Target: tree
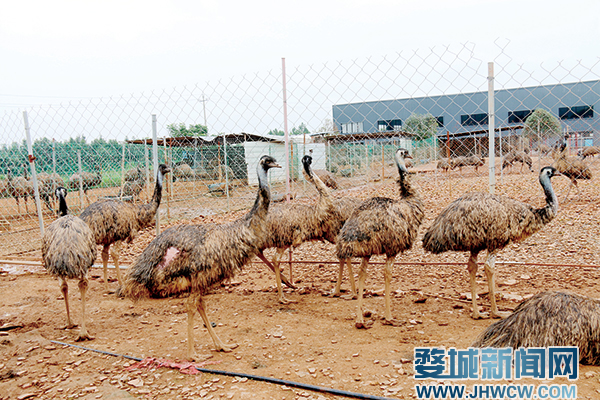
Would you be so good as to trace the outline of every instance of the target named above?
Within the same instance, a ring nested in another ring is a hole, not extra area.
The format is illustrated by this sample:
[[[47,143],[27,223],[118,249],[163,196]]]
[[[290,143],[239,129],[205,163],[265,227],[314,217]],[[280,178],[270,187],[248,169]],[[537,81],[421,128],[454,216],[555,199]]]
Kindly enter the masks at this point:
[[[418,140],[423,140],[433,136],[436,133],[439,126],[437,119],[430,114],[420,114],[414,113],[407,118],[404,125],[404,129],[406,132],[414,134]]]
[[[562,130],[560,122],[553,114],[546,110],[542,109],[535,109],[526,119],[524,125],[523,136],[527,138],[534,139],[535,141],[559,137],[562,135]]]
[[[334,123],[332,119],[327,118],[323,120],[322,125],[320,128],[318,128],[316,132],[321,133],[339,133],[339,131]]]
[[[178,125],[172,124],[167,125],[168,130],[172,137],[192,137],[205,136],[208,134],[208,130],[206,126],[201,124],[190,124],[188,129],[185,124],[185,123],[179,123]]]
[[[284,131],[276,129],[271,129],[267,134],[271,135],[284,136]]]
[[[291,132],[291,135],[297,135],[310,134],[310,132],[304,123],[302,123],[297,127],[292,128]]]

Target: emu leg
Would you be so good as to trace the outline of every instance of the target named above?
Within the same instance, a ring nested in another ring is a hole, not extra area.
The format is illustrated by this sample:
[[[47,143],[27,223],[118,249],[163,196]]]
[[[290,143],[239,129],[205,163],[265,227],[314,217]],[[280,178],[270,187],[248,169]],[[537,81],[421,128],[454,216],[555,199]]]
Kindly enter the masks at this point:
[[[395,256],[388,256],[386,260],[385,267],[385,321],[392,324],[391,309],[391,282],[393,263],[395,259]]]
[[[495,295],[495,267],[496,251],[494,251],[490,253],[489,252],[486,260],[484,269],[487,277],[489,290],[491,307],[490,316],[493,318],[502,318],[507,316],[507,313],[500,313],[497,307]]]
[[[275,269],[271,262],[265,257],[262,251],[257,254],[257,255],[261,261],[262,261],[275,273]],[[285,275],[281,275],[282,282],[287,286],[295,290],[295,286],[289,281]]]
[[[276,253],[274,256],[272,261],[274,269],[275,274],[278,293],[278,299],[279,303],[283,304],[287,304],[292,303],[297,301],[287,300],[283,294],[282,287],[281,269],[279,267],[281,257],[286,249],[284,248],[277,248]]]
[[[341,284],[343,278],[344,264],[347,264],[351,289],[351,293],[345,296],[342,296],[345,299],[353,299],[357,298],[355,281],[351,261],[353,261],[350,258],[346,259],[339,259],[339,270],[338,277],[334,291],[332,293],[333,297],[341,297]]]
[[[476,274],[478,266],[477,265],[477,259],[478,253],[471,253],[469,257],[468,263],[467,267],[470,275],[470,283],[472,299],[472,304],[473,310],[472,319],[481,319],[482,317],[479,311],[477,303],[477,291]]]
[[[79,335],[76,341],[91,340],[95,338],[91,336],[87,333],[86,325],[86,314],[85,310],[86,302],[86,294],[88,287],[88,281],[87,276],[83,276],[80,280],[78,285],[79,287],[81,298],[81,326]]]
[[[363,304],[363,294],[368,262],[369,262],[369,257],[363,257],[359,272],[358,293],[358,299],[357,318],[355,324],[356,328],[362,328],[367,329],[371,327],[372,321],[368,324],[365,323],[362,304]]]
[[[106,246],[106,244],[103,248],[101,255],[102,260],[103,264],[103,271],[105,287],[105,291],[106,293],[110,293],[108,283],[108,265],[109,251],[110,245]]]
[[[197,310],[202,318],[207,329],[214,343],[215,347],[217,351],[230,352],[239,345],[233,344],[229,346],[224,345],[219,338],[215,332],[207,316],[205,309],[203,297],[199,295],[192,300],[195,304]],[[188,324],[188,342],[190,339],[190,329]],[[192,339],[192,347],[193,345],[193,337]],[[189,344],[188,349],[189,351]]]
[[[67,318],[67,324],[64,329],[70,329],[77,326],[77,325],[72,323],[70,316],[70,311],[68,295],[68,285],[66,279],[62,277],[60,277],[61,283],[60,289],[63,295],[65,302]]]
[[[123,281],[121,271],[119,265],[119,258],[122,247],[122,241],[116,241],[112,246],[110,250],[110,255],[112,256],[114,263],[117,275],[119,286],[122,287],[123,285]]]

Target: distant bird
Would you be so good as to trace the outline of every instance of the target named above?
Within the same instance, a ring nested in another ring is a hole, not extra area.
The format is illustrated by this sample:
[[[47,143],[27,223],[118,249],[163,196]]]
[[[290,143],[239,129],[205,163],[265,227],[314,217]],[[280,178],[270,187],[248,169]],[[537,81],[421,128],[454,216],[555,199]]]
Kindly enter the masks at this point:
[[[400,199],[376,197],[364,201],[347,220],[338,235],[336,248],[338,260],[347,260],[353,257],[362,257],[362,262],[359,273],[357,318],[355,324],[357,328],[367,328],[364,319],[362,306],[364,285],[367,271],[367,266],[372,255],[386,255],[385,272],[385,319],[386,323],[392,323],[390,300],[390,284],[394,259],[398,254],[411,248],[424,215],[423,210],[423,203],[410,183],[404,159],[411,158],[406,149],[398,149],[395,154],[395,159],[399,174],[397,182],[400,190]]]
[[[84,220],[93,232],[96,243],[103,246],[102,255],[105,288],[108,293],[108,274],[107,267],[109,255],[109,249],[114,262],[119,285],[123,285],[119,263],[119,256],[121,251],[122,241],[132,242],[140,230],[149,226],[153,223],[161,201],[164,176],[170,172],[170,168],[164,164],[159,164],[154,192],[150,203],[137,205],[122,201],[110,199],[101,199],[91,204],[81,213],[80,218]]]
[[[503,159],[502,164],[502,169],[513,166],[513,164],[517,162],[521,163],[521,169],[520,171],[522,174],[523,166],[527,165],[530,171],[533,171],[532,166],[532,159],[526,152],[522,151],[513,150],[506,154]]]
[[[537,294],[521,303],[510,316],[491,325],[478,336],[472,347],[487,347],[500,348],[511,347],[515,349],[522,347],[535,347],[544,348],[554,346],[578,347],[581,364],[600,365],[600,300],[579,295],[552,291]]]
[[[587,164],[583,160],[576,158],[567,156],[567,146],[565,141],[552,154],[554,161],[553,166],[563,175],[568,177],[571,181],[565,197],[565,201],[567,200],[572,186],[575,186],[580,198],[580,191],[576,181],[581,180],[588,180],[592,179],[592,173]]]
[[[424,235],[423,246],[427,251],[437,254],[449,251],[469,251],[470,255],[467,266],[470,274],[470,280],[474,319],[482,318],[477,305],[477,287],[476,278],[478,253],[486,249],[488,254],[485,264],[485,270],[488,281],[492,317],[501,317],[496,305],[495,292],[495,261],[497,253],[510,243],[521,241],[541,229],[557,215],[558,203],[550,178],[561,174],[554,168],[549,166],[540,169],[539,180],[546,197],[546,206],[538,209],[509,197],[476,192],[466,194],[454,201],[439,214]]]
[[[448,158],[443,158],[438,161],[436,168],[445,171],[443,172],[448,172],[448,170],[452,168],[451,164],[451,160]]]
[[[457,167],[459,167],[459,171],[463,172],[462,171],[462,166],[474,166],[476,172],[478,172],[478,168],[484,165],[484,161],[480,157],[473,155],[467,157],[463,156],[456,157],[450,160],[451,168],[453,171]]]
[[[96,174],[84,171],[80,174],[79,172],[74,174],[69,178],[68,185],[69,189],[74,190],[80,190],[80,176],[81,178],[81,187],[87,199],[87,203],[90,204],[90,200],[88,194],[88,190],[94,188],[102,183],[102,171],[99,165],[95,164]]]
[[[33,198],[34,192],[32,183],[28,180],[27,175],[27,164],[23,164],[24,172],[24,176],[19,176],[13,177],[11,168],[9,167],[7,171],[7,191],[15,200],[18,208],[18,212],[20,215],[20,198],[23,198],[25,203],[26,213],[28,213],[27,198],[29,197]]]
[[[259,184],[258,193],[253,207],[246,215],[235,221],[219,225],[178,225],[165,230],[152,241],[137,258],[127,273],[122,293],[128,297],[135,299],[143,297],[163,297],[189,292],[187,303],[188,329],[188,342],[187,357],[196,360],[193,335],[194,315],[197,309],[218,351],[230,351],[238,345],[224,345],[214,331],[208,318],[203,298],[213,286],[232,277],[259,252],[259,246],[265,233],[265,220],[269,209],[270,195],[267,172],[271,168],[280,168],[274,157],[264,156],[259,161],[257,169]]]
[[[595,155],[600,154],[600,146],[587,146],[580,150],[580,154],[579,154],[583,160],[588,157],[589,157],[593,158]]]
[[[67,191],[64,187],[60,187],[55,190],[59,203],[59,218],[46,227],[42,239],[42,253],[43,263],[49,274],[58,277],[61,282],[61,289],[65,302],[67,317],[67,329],[77,326],[71,322],[70,314],[67,279],[78,278],[81,298],[81,324],[80,331],[77,341],[94,339],[86,331],[85,316],[86,294],[88,286],[87,274],[96,257],[97,249],[92,232],[86,223],[78,217],[69,215],[65,198]]]

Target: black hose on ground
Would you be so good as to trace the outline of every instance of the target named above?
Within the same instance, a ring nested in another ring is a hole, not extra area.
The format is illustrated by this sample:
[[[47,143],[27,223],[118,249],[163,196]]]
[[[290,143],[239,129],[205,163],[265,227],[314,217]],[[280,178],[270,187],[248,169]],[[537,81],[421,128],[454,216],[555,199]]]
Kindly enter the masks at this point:
[[[216,370],[205,368],[196,368],[199,372],[239,377],[276,384],[281,385],[319,392],[327,393],[335,395],[353,398],[375,400],[390,400],[391,398],[351,392],[297,382],[243,373],[218,370]],[[142,361],[142,358],[104,351],[72,344],[50,340],[51,343],[82,349],[116,357],[122,357],[137,361]]]

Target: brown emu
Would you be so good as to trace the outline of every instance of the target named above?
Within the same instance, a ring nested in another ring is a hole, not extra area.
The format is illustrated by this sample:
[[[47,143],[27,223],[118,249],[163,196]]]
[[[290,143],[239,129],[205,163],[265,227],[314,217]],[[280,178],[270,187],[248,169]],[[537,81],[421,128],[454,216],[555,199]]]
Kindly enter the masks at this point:
[[[588,157],[589,157],[593,158],[596,154],[600,154],[600,146],[587,146],[580,150],[580,155],[582,160],[583,160]]]
[[[88,190],[99,185],[102,181],[102,173],[101,168],[95,164],[96,174],[84,171],[80,174],[81,173],[76,173],[71,176],[68,182],[69,189],[74,190],[79,190],[80,186],[80,175],[81,177],[81,183],[83,191],[86,197],[87,203],[90,204],[90,200],[88,194]]]
[[[580,363],[600,366],[600,300],[569,293],[550,291],[537,294],[519,304],[510,316],[491,325],[481,333],[472,346],[477,347],[491,347],[498,348],[511,347],[516,348],[525,347],[575,346],[579,347]]]
[[[218,351],[230,351],[238,345],[225,346],[214,331],[206,313],[203,296],[215,285],[234,276],[254,256],[259,252],[259,246],[265,233],[265,220],[269,209],[270,195],[267,173],[270,168],[280,167],[271,156],[263,156],[259,161],[257,169],[259,181],[258,193],[252,209],[243,217],[230,223],[218,225],[180,225],[169,228],[156,237],[137,258],[127,273],[122,293],[128,297],[135,299],[143,297],[162,297],[183,293],[189,293],[187,304],[188,328],[188,342],[187,357],[196,360],[193,337],[194,315],[197,309]]]
[[[80,218],[84,220],[93,232],[96,243],[103,246],[101,255],[103,263],[103,271],[106,291],[108,291],[108,274],[107,267],[109,255],[109,249],[113,258],[117,274],[119,285],[123,285],[119,263],[119,257],[123,240],[131,243],[135,238],[139,230],[149,226],[153,223],[162,198],[163,177],[171,170],[164,164],[160,164],[157,173],[157,177],[154,192],[150,203],[137,205],[117,200],[107,199],[99,200],[91,204],[81,213]]]
[[[276,248],[276,253],[273,257],[271,266],[275,272],[278,291],[278,302],[285,304],[291,302],[283,296],[281,281],[281,272],[279,266],[280,259],[286,249],[294,248],[307,241],[323,239],[326,234],[325,225],[335,212],[331,197],[327,188],[318,176],[311,170],[312,157],[307,155],[302,158],[305,177],[315,185],[320,196],[316,205],[294,204],[278,204],[270,208],[265,223],[266,233],[260,246],[260,255],[262,260],[264,250],[272,247]]]
[[[65,302],[67,317],[67,329],[77,326],[71,322],[69,304],[67,279],[78,278],[81,298],[81,323],[79,335],[77,341],[94,339],[86,331],[85,314],[86,293],[88,286],[87,274],[96,257],[97,250],[92,231],[84,221],[78,217],[69,215],[65,198],[67,191],[64,187],[58,187],[55,194],[59,200],[59,212],[61,216],[47,227],[42,238],[42,253],[43,263],[49,274],[56,276],[61,282],[61,289]]]
[[[395,159],[399,174],[397,182],[400,190],[400,199],[377,197],[366,200],[359,206],[345,223],[340,232],[337,239],[337,256],[342,262],[353,257],[361,257],[362,261],[359,273],[357,319],[355,324],[357,328],[368,328],[364,320],[362,307],[364,286],[367,266],[372,255],[386,254],[387,258],[385,265],[385,319],[386,323],[392,323],[390,304],[390,284],[394,259],[398,254],[411,248],[424,215],[423,210],[423,204],[415,190],[411,186],[404,160],[411,157],[405,149],[397,149]]]
[[[20,203],[19,199],[23,198],[25,203],[26,213],[28,213],[27,198],[29,197],[33,197],[33,187],[32,183],[28,180],[27,175],[27,164],[23,164],[24,172],[24,176],[19,176],[13,177],[11,168],[9,167],[7,171],[7,191],[15,200],[17,204],[18,210],[19,215],[20,213]]]
[[[573,185],[577,188],[578,196],[580,196],[580,191],[576,180],[588,180],[592,179],[592,173],[587,164],[583,160],[576,158],[566,156],[567,148],[566,144],[564,141],[553,153],[553,157],[555,161],[553,165],[561,174],[567,176],[571,181],[564,200],[566,201]]]
[[[47,208],[51,211],[54,212],[52,205],[53,202],[56,198],[56,189],[59,187],[64,187],[65,185],[64,180],[56,173],[41,173],[37,175],[39,183],[39,191],[41,200],[45,203]]]
[[[488,282],[492,317],[500,318],[495,299],[495,270],[494,266],[497,253],[510,243],[520,241],[532,235],[552,220],[557,215],[558,203],[550,178],[561,174],[554,168],[549,166],[541,169],[539,176],[539,181],[545,193],[546,199],[546,206],[538,209],[509,197],[476,192],[466,194],[454,201],[439,214],[424,235],[423,246],[427,251],[437,254],[448,251],[469,251],[470,255],[467,265],[470,276],[470,281],[474,319],[482,318],[477,305],[477,290],[476,275],[478,254],[485,249],[488,253],[485,263],[485,270]]]
[[[533,171],[532,166],[532,159],[526,152],[522,151],[512,150],[504,156],[502,163],[502,169],[513,166],[513,164],[517,162],[521,163],[521,169],[520,171],[522,174],[523,166],[527,165],[530,171]]]

